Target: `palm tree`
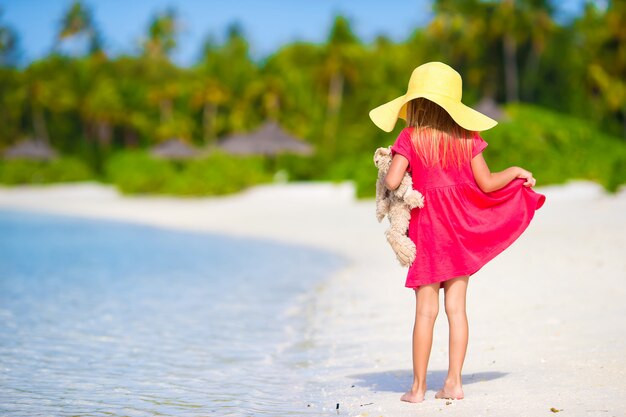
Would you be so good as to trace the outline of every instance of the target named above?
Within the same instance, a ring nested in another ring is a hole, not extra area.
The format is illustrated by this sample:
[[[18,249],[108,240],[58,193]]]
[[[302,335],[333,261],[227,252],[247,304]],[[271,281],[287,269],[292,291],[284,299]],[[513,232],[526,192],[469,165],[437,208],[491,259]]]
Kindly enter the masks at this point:
[[[610,122],[611,119],[621,121],[621,134],[626,140],[626,37],[624,29],[626,25],[626,3],[618,1],[612,1],[605,10],[599,10],[588,2],[584,15],[574,25],[582,39],[581,53],[587,63],[586,74],[589,81],[589,97],[598,104],[594,107],[601,109],[596,116],[599,122]],[[613,128],[606,126],[617,133],[619,128]]]
[[[23,75],[19,70],[12,68],[0,67],[0,91],[3,91],[0,95],[0,124],[0,145],[8,143],[18,138],[22,132],[22,123],[24,112],[27,107],[27,98]]]
[[[513,102],[518,101],[519,97],[518,91],[519,79],[518,71],[517,48],[518,42],[514,32],[516,31],[519,21],[516,17],[517,12],[516,7],[515,0],[502,0],[496,7],[495,19],[493,21],[492,27],[495,31],[502,39],[505,80],[505,89],[507,102]]]
[[[343,99],[345,84],[356,81],[359,73],[358,64],[361,43],[353,32],[347,19],[341,16],[336,16],[322,58],[321,75],[323,82],[327,83],[328,88],[327,101],[327,114],[324,135],[326,139],[325,149],[331,156],[334,152],[338,121]]]
[[[151,82],[148,87],[147,101],[154,108],[158,109],[159,121],[154,132],[157,141],[161,141],[166,140],[174,136],[187,140],[191,139],[193,123],[190,116],[184,111],[179,111],[175,106],[183,102],[183,106],[190,101],[187,93],[189,89],[184,80],[184,74],[178,74],[170,76],[163,74],[160,78],[161,82]]]
[[[534,101],[540,78],[539,73],[543,56],[548,46],[549,42],[557,31],[557,27],[552,17],[554,10],[552,6],[548,0],[527,0],[522,3],[524,20],[526,28],[527,39],[526,42],[529,43],[528,51],[523,69],[523,79],[520,84],[522,90],[521,98],[528,101]]]
[[[84,5],[81,0],[75,0],[70,6],[62,18],[59,31],[56,36],[55,47],[58,48],[64,40],[75,38],[85,38],[88,43],[88,53],[93,54],[102,53],[102,39],[95,25],[91,10]]]
[[[225,130],[232,131],[244,131],[254,126],[253,116],[256,111],[247,100],[246,95],[250,84],[259,77],[258,69],[250,57],[249,50],[249,45],[240,26],[234,23],[227,30],[227,38],[223,45],[217,45],[207,42],[204,49],[204,55],[198,67],[203,76],[213,80],[219,80],[220,88],[226,92],[226,98],[220,99],[220,105],[227,109],[227,117]]]
[[[177,13],[174,9],[169,9],[164,12],[155,15],[149,24],[146,38],[143,42],[143,53],[141,64],[147,86],[147,103],[158,109],[159,122],[153,132],[157,140],[166,140],[173,136],[181,137],[188,139],[191,135],[190,120],[187,116],[177,113],[175,107],[175,102],[182,97],[185,92],[185,86],[183,80],[186,71],[178,69],[170,60],[170,56],[176,47],[179,28]]]
[[[170,54],[176,47],[179,28],[176,11],[172,8],[162,13],[158,14],[153,17],[149,25],[147,37],[143,44],[144,54],[150,58],[163,59],[168,59]]]
[[[194,81],[190,105],[195,109],[202,109],[202,139],[205,144],[214,142],[217,136],[217,117],[220,106],[228,100],[229,96],[228,90],[217,79],[199,72]]]
[[[24,72],[27,98],[30,110],[30,116],[32,121],[35,138],[46,143],[50,141],[46,117],[46,111],[52,111],[56,107],[54,102],[55,100],[54,89],[49,79],[46,79],[45,74],[51,74],[47,72],[49,65],[45,65],[46,62],[32,63]]]
[[[246,100],[259,110],[257,110],[262,118],[273,120],[277,120],[279,116],[282,107],[287,95],[287,89],[283,80],[279,77],[275,75],[263,72],[261,77],[253,81],[249,84],[245,94]]]
[[[93,133],[100,144],[106,147],[110,146],[114,127],[121,119],[124,112],[122,99],[119,93],[114,79],[107,75],[102,75],[96,79],[88,94],[80,111],[84,119],[88,122]]]
[[[519,72],[520,68],[525,68],[524,73],[531,78],[536,74],[541,56],[546,46],[547,39],[552,33],[554,29],[554,23],[552,19],[553,8],[547,0],[503,0],[485,6],[491,9],[487,35],[491,34],[492,39],[501,41],[505,86],[504,90],[507,103],[520,100],[521,77]],[[523,56],[522,50],[528,50],[527,56]],[[530,99],[532,94],[526,94]]]
[[[469,92],[476,91],[480,95],[497,95],[497,85],[495,81],[499,79],[501,50],[498,37],[493,35],[491,25],[493,18],[493,5],[485,3],[479,0],[436,0],[433,5],[435,16],[426,29],[427,39],[420,38],[421,44],[417,46],[422,50],[432,45],[434,59],[442,59],[464,74],[464,87],[469,87]]]
[[[0,66],[11,66],[17,64],[18,56],[18,36],[14,29],[9,26],[5,25],[0,22]],[[0,19],[2,16],[2,9],[0,9]]]
[[[260,102],[265,102],[264,109],[266,117],[272,118],[272,113],[280,114],[281,123],[297,136],[310,139],[321,145],[322,133],[327,111],[327,102],[326,87],[320,75],[320,63],[322,59],[322,50],[320,46],[308,43],[294,43],[281,48],[265,61],[261,71],[265,80],[259,88],[267,88],[269,92],[257,96],[266,95]]]
[[[147,98],[149,90],[149,83],[145,76],[146,60],[125,56],[116,59],[110,63],[110,75],[115,75],[115,87],[121,99],[123,111],[118,120],[118,124],[120,128],[124,145],[128,147],[137,147],[140,143],[141,137],[149,137],[155,123],[152,120],[151,107]]]
[[[520,51],[531,44],[530,58],[535,61],[528,64],[532,69],[536,69],[541,52],[551,28],[550,8],[544,0],[504,0],[497,2],[487,2],[479,0],[436,0],[434,4],[436,15],[428,29],[433,37],[443,44],[448,55],[454,54],[453,59],[460,66],[469,66],[473,68],[460,68],[465,72],[470,73],[469,82],[474,78],[481,79],[483,94],[489,95],[493,88],[488,85],[489,80],[499,79],[498,74],[503,74],[504,82],[503,94],[506,102],[519,101],[520,76],[519,69],[522,65]]]

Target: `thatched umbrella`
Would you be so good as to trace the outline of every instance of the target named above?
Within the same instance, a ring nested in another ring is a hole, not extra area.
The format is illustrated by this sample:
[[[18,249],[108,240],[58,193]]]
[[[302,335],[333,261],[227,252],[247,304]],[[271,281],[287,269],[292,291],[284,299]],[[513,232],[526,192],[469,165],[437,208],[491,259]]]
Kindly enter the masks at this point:
[[[181,140],[176,138],[172,138],[152,147],[151,152],[152,155],[163,159],[180,160],[195,158],[198,154],[198,151],[193,147],[187,144]]]
[[[250,134],[243,134],[230,136],[220,140],[219,147],[229,153],[241,155],[262,155],[273,156],[282,153],[292,153],[304,155],[309,155],[313,153],[313,147],[309,144],[299,139],[292,136],[286,132],[276,122],[267,122],[256,131]]]
[[[4,159],[17,159],[40,160],[50,160],[56,158],[57,154],[55,150],[50,147],[45,141],[33,139],[28,139],[19,142],[6,149],[4,153]]]

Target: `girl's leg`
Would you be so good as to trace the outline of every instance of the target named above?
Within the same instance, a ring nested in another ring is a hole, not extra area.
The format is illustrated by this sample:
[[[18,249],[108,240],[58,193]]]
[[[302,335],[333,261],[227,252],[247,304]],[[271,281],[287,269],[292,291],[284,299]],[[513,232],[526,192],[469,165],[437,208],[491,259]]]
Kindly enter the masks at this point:
[[[462,276],[444,282],[445,304],[445,309],[449,324],[449,367],[448,372],[444,386],[434,397],[439,398],[462,399],[464,395],[462,387],[461,373],[467,348],[468,340],[468,324],[466,312],[466,294],[469,276]]]
[[[440,283],[421,286],[415,291],[416,297],[416,310],[412,344],[413,366],[414,380],[411,389],[401,397],[401,400],[415,403],[423,401],[426,390],[426,375],[428,362],[432,344],[434,322],[438,314],[439,302],[438,294]]]

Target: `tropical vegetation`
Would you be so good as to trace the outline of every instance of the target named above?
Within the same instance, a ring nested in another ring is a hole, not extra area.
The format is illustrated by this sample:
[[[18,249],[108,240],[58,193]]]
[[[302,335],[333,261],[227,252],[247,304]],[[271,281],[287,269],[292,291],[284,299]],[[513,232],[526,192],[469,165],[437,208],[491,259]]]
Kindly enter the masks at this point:
[[[0,153],[26,137],[47,143],[63,156],[51,162],[0,160],[0,182],[11,184],[94,179],[116,183],[123,192],[204,195],[229,193],[259,182],[271,181],[276,171],[286,172],[294,180],[354,180],[360,195],[372,195],[376,172],[372,162],[373,149],[391,143],[401,128],[401,122],[390,135],[377,129],[367,118],[368,110],[401,94],[413,68],[423,62],[441,60],[456,68],[464,77],[464,102],[472,106],[487,98],[500,104],[506,115],[498,127],[483,134],[490,145],[484,154],[495,169],[512,163],[529,166],[543,182],[561,182],[571,178],[588,178],[615,189],[626,180],[626,2],[608,0],[603,8],[589,1],[583,13],[567,21],[558,20],[550,0],[433,0],[433,18],[423,27],[418,27],[399,43],[382,36],[367,44],[356,36],[348,19],[336,15],[326,41],[322,44],[299,42],[288,44],[262,59],[252,59],[244,29],[233,23],[222,43],[208,37],[195,64],[185,68],[175,64],[170,57],[179,45],[180,22],[175,10],[166,10],[152,18],[139,51],[111,57],[87,2],[74,1],[62,17],[53,48],[47,56],[22,66],[19,61],[19,35],[0,18]],[[267,119],[277,121],[284,129],[314,145],[317,152],[309,157],[290,155],[238,158],[215,151],[218,139],[232,133],[253,131]],[[150,155],[149,148],[173,137],[208,151],[203,157],[184,161],[161,160]]]

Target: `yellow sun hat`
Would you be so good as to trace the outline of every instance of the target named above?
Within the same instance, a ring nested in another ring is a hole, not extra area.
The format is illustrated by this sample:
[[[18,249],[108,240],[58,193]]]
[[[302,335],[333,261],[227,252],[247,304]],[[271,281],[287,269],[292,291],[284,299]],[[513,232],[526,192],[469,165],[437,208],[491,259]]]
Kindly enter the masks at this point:
[[[471,131],[482,131],[487,130],[497,125],[496,121],[465,105],[461,102],[462,92],[462,79],[459,73],[449,66],[440,62],[430,62],[419,66],[413,71],[409,81],[406,94],[375,108],[369,112],[370,119],[381,129],[387,132],[392,131],[399,117],[406,120],[406,104],[411,100],[418,98],[425,98],[441,106],[453,119],[460,126]]]

